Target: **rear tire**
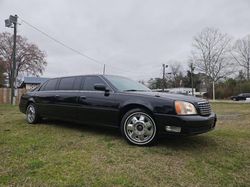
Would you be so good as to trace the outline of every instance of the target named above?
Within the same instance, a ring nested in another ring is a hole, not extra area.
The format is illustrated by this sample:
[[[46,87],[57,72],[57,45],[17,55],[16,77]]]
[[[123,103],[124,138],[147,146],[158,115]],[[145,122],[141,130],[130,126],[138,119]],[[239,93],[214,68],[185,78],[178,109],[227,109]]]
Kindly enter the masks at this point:
[[[156,141],[157,135],[157,128],[155,123],[154,120],[149,113],[142,109],[138,108],[137,109],[133,109],[127,112],[123,117],[121,121],[121,132],[124,138],[131,144],[137,145],[140,146],[151,145]]]
[[[39,120],[40,119],[37,109],[36,105],[34,103],[30,103],[27,107],[26,112],[26,119],[29,124],[36,124]]]

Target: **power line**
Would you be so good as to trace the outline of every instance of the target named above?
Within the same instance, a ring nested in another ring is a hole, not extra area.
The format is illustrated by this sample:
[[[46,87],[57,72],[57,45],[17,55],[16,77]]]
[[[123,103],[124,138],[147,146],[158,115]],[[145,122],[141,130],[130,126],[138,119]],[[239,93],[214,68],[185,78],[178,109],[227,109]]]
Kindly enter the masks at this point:
[[[28,22],[19,17],[20,20],[26,24],[34,29],[47,37],[57,43],[70,50],[82,56],[99,64],[103,65],[104,64],[99,61],[87,55],[86,55],[79,51],[69,46],[55,38],[51,36],[45,32],[34,26]]]
[[[76,53],[77,54],[94,62],[100,65],[102,65],[103,69],[105,66],[108,67],[107,66],[113,69],[115,69],[122,72],[127,72],[134,73],[138,74],[138,71],[134,71],[128,70],[121,68],[119,68],[115,66],[104,63],[79,51],[79,50],[73,48],[61,41],[50,35],[44,31],[43,31],[37,27],[33,25],[27,21],[19,17],[18,17],[21,21],[30,27],[42,34],[53,41],[67,49],[71,51]],[[156,66],[155,67],[151,67],[150,69],[152,72],[152,69],[156,69],[156,67],[158,68],[158,66]],[[102,70],[105,72],[105,69],[107,70],[107,68],[106,68]]]
[[[96,63],[102,65],[106,65],[104,64],[106,63],[103,63],[98,60],[83,53],[78,50],[73,48],[66,44],[60,41],[54,37],[43,31],[30,23],[19,17],[20,20],[24,23],[32,28],[45,36],[50,39],[62,46],[76,53],[81,56],[90,60]],[[133,72],[131,71],[122,69],[122,68],[115,67],[108,64],[106,64],[107,65],[113,68],[114,69],[116,69],[123,72],[125,71],[128,72]],[[135,73],[134,71],[133,73]]]

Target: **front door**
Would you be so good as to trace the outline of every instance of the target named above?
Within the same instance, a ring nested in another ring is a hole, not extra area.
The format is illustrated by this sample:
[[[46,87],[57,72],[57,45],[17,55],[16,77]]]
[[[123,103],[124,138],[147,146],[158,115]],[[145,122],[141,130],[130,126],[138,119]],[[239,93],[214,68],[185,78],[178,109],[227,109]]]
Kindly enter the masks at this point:
[[[79,118],[82,123],[91,124],[102,125],[115,126],[119,125],[118,122],[118,114],[119,116],[118,109],[118,103],[116,100],[116,96],[115,94],[107,84],[98,76],[87,76],[84,81],[82,88],[82,89],[79,94],[79,103],[80,105],[78,115]],[[97,84],[103,84],[111,91],[107,92],[95,90],[94,85]]]

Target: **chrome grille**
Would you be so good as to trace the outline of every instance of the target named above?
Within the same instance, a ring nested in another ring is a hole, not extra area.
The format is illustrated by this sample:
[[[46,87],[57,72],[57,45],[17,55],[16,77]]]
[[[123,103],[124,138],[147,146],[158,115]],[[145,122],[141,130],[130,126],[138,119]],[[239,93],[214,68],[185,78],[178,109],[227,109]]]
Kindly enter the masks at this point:
[[[211,107],[209,103],[210,102],[205,102],[207,101],[203,102],[199,102],[198,104],[200,113],[200,115],[207,116],[205,115],[210,115],[211,113]]]

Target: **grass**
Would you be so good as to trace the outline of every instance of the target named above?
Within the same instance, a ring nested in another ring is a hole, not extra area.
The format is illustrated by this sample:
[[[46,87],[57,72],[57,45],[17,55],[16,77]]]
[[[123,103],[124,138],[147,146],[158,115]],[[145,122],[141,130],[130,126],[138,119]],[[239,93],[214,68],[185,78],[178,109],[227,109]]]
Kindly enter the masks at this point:
[[[114,129],[88,127],[71,123],[55,122],[48,121],[37,125],[29,125],[25,122],[24,115],[19,112],[17,107],[6,105],[0,105],[0,186],[250,186],[250,104],[213,103],[213,109],[218,115],[218,124],[214,131],[202,135],[191,137],[185,137],[172,139],[168,138],[161,139],[157,145],[150,147],[140,147],[128,145],[122,138],[118,130]]]

